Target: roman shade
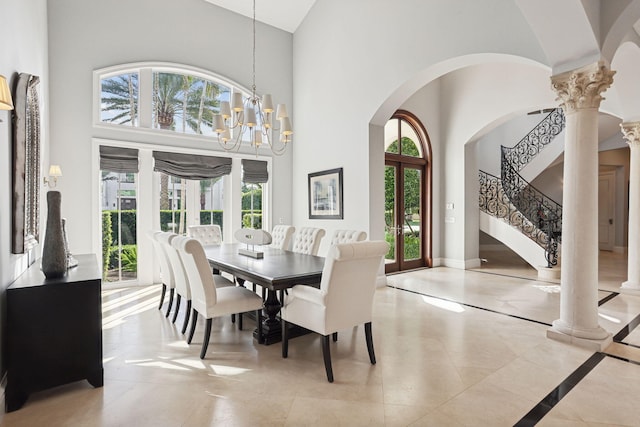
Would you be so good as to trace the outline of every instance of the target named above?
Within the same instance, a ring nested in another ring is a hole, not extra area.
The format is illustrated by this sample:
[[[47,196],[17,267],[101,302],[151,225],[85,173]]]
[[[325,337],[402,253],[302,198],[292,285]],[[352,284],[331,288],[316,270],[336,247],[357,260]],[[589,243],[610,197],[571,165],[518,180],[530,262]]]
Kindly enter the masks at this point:
[[[138,149],[104,146],[100,146],[100,170],[111,171],[121,173],[136,173],[139,171],[138,160]]]
[[[153,156],[155,160],[154,165],[154,171],[161,172],[178,178],[194,180],[199,180],[217,178],[230,173],[232,166],[232,158],[199,155],[154,151]]]
[[[243,175],[243,181],[246,183],[266,183],[268,180],[267,162],[258,160],[242,159]]]

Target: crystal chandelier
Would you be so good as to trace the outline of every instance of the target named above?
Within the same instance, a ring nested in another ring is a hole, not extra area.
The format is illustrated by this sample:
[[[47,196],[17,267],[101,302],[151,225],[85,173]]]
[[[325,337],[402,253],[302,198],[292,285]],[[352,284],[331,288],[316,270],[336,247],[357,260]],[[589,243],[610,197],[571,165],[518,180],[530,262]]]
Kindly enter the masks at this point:
[[[285,104],[278,104],[275,113],[275,118],[279,123],[279,130],[273,126],[274,111],[271,94],[266,94],[261,98],[256,95],[255,73],[256,37],[255,0],[253,0],[253,82],[251,95],[243,101],[241,92],[233,91],[231,95],[231,101],[220,101],[220,113],[214,115],[213,126],[219,143],[226,151],[239,150],[242,142],[243,135],[248,134],[251,145],[257,151],[265,140],[275,155],[282,155],[285,151],[293,133],[291,122]],[[278,142],[273,138],[279,133]]]

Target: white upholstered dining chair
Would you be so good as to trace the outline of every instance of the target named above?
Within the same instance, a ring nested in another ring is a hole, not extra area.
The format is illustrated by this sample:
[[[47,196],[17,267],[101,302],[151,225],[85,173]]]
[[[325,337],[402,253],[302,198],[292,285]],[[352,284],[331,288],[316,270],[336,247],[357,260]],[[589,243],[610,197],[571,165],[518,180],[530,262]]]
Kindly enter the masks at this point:
[[[197,322],[197,315],[201,314],[206,320],[206,324],[200,356],[201,360],[205,357],[210,337],[213,318],[236,313],[240,313],[239,328],[242,329],[242,313],[250,311],[256,311],[256,319],[258,327],[258,337],[262,337],[262,324],[261,320],[262,298],[244,287],[236,286],[217,287],[202,245],[197,239],[188,238],[181,241],[178,249],[191,287],[192,307],[192,316],[190,332],[187,342],[191,343]]]
[[[161,297],[161,305],[164,298],[164,294],[166,289],[170,291],[169,300],[166,311],[165,317],[169,318],[170,311],[173,304],[175,289],[175,276],[169,260],[167,252],[162,241],[165,239],[165,236],[172,233],[159,231],[159,232],[154,233],[154,238],[157,243],[157,247],[159,252],[159,258],[161,269],[161,275],[163,286],[163,294]]]
[[[172,319],[172,323],[175,323],[180,307],[183,295],[188,302],[190,300],[186,278],[181,262],[176,262],[176,251],[172,246],[172,242],[178,235],[171,232],[164,232],[157,235],[157,240],[165,254],[166,257],[173,275],[175,291],[175,301],[174,314]]]
[[[338,244],[356,242],[365,240],[367,236],[367,233],[363,231],[351,230],[335,230],[332,236],[330,245],[332,246]]]
[[[303,227],[295,234],[294,243],[293,241],[292,251],[295,252],[312,255],[317,255],[318,250],[322,239],[326,233],[324,229],[309,227]]]
[[[206,225],[192,225],[187,227],[187,235],[200,241],[203,246],[210,245],[218,245],[222,243],[222,238],[221,229],[218,224],[210,224]]]
[[[160,269],[160,273],[162,276],[162,257],[164,257],[164,253],[159,243],[156,238],[155,234],[162,233],[159,231],[149,230],[146,234],[149,239],[151,240],[153,248],[154,258],[158,262]],[[167,286],[162,279],[162,289],[158,309],[160,310],[164,302]]]
[[[328,381],[333,382],[333,373],[331,361],[329,336],[333,334],[335,342],[338,331],[364,324],[367,347],[371,364],[376,364],[371,328],[374,293],[376,289],[376,277],[383,258],[389,248],[389,244],[384,241],[364,241],[331,246],[326,257],[319,289],[304,285],[297,285],[290,289],[284,300],[280,315],[282,320],[282,358],[288,357],[288,335],[289,323],[295,324],[321,335],[323,357]]]
[[[275,225],[271,233],[272,237],[272,241],[270,246],[276,248],[285,250],[289,250],[290,245],[292,237],[295,231],[295,227],[290,225]]]

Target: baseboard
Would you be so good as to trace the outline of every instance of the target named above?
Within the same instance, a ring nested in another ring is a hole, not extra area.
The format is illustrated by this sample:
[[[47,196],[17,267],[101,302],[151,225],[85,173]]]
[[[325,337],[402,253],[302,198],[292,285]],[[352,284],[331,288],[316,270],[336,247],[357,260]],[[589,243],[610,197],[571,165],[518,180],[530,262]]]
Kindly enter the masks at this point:
[[[613,251],[615,253],[619,253],[623,254],[627,252],[627,247],[623,246],[614,246]]]
[[[481,259],[477,258],[466,260],[457,260],[444,258],[443,263],[444,266],[453,268],[467,270],[465,269],[479,268],[481,265]]]

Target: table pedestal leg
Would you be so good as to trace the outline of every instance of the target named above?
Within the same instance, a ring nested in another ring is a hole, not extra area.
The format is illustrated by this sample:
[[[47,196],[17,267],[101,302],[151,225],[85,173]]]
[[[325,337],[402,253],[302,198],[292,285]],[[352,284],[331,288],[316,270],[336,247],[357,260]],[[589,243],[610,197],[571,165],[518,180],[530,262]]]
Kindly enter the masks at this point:
[[[266,345],[272,344],[281,341],[281,327],[280,322],[277,318],[281,305],[277,297],[276,292],[272,290],[267,290],[267,298],[264,304],[264,313],[266,317],[263,322],[263,338],[262,342]]]

